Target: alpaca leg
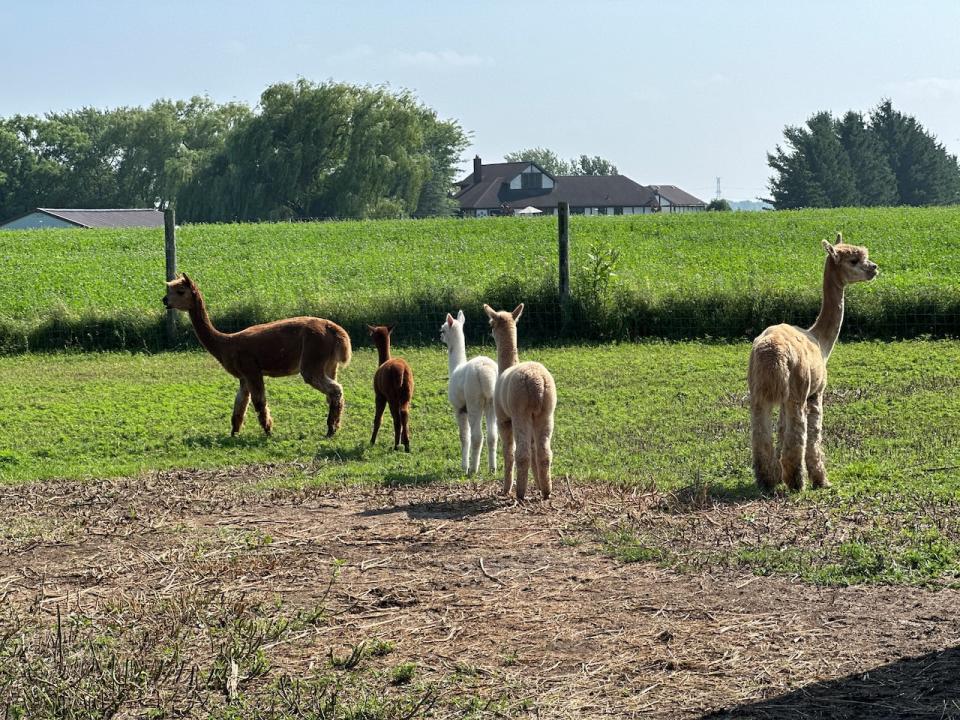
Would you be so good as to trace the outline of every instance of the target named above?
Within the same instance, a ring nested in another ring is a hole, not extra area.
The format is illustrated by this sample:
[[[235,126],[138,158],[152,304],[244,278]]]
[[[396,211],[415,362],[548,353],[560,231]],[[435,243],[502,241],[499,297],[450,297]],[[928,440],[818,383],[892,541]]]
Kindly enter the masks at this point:
[[[376,403],[375,410],[375,414],[371,439],[371,445],[375,444],[377,436],[381,426],[382,419],[387,403],[386,397],[377,393],[375,401]]]
[[[772,491],[777,485],[779,478],[779,469],[772,439],[772,408],[767,404],[755,400],[751,405],[751,422],[753,469],[756,482],[762,491]],[[781,419],[785,416],[781,410]]]
[[[513,426],[511,420],[502,420],[498,418],[498,429],[502,447],[504,464],[504,479],[502,489],[502,494],[509,495],[513,486],[514,448]]]
[[[398,449],[401,441],[402,423],[399,403],[391,400],[389,404],[394,426],[394,450]]]
[[[498,439],[498,427],[494,405],[491,401],[487,406],[485,411],[486,415],[487,450],[488,454],[488,465],[491,473],[496,473],[496,463]]]
[[[332,366],[333,377],[326,370],[319,373],[313,370],[301,369],[301,375],[305,382],[321,392],[326,396],[328,404],[327,430],[327,437],[332,437],[339,428],[344,405],[343,392],[342,386],[335,380],[337,363],[333,362]]]
[[[409,404],[400,407],[399,412],[401,427],[401,441],[404,446],[405,452],[410,453],[409,424]]]
[[[266,399],[264,381],[262,375],[255,375],[246,378],[245,382],[250,391],[252,401],[255,409],[258,414],[258,418],[261,426],[267,435],[271,434],[273,423],[267,403]]]
[[[244,382],[241,379],[238,391],[236,395],[232,418],[232,429],[231,436],[237,435],[241,430],[250,399],[250,393]]]
[[[800,403],[792,402],[785,403],[780,412],[785,414],[784,439],[784,445],[781,451],[781,476],[783,481],[791,491],[801,491],[803,487],[804,454],[806,450],[807,430],[807,421],[805,403],[801,401]]]
[[[528,422],[517,423],[514,428],[515,441],[516,447],[515,451],[516,473],[516,496],[518,500],[523,500],[525,496],[531,459],[531,452],[532,428]]]
[[[821,444],[822,426],[822,394],[809,398],[807,405],[807,438],[805,462],[811,485],[815,488],[822,488],[831,487],[826,475],[824,463],[824,457]]]
[[[482,422],[483,416],[481,408],[474,407],[469,409],[468,416],[470,435],[470,454],[468,475],[472,475],[478,473],[483,442],[483,433]]]
[[[470,428],[468,415],[465,408],[456,410],[455,415],[458,424],[461,449],[461,464],[463,473],[468,475],[469,467],[469,448]]]
[[[552,415],[535,424],[533,445],[534,449],[535,475],[543,500],[549,499],[552,489],[551,466],[552,462],[552,454],[551,441],[553,429],[553,419]]]

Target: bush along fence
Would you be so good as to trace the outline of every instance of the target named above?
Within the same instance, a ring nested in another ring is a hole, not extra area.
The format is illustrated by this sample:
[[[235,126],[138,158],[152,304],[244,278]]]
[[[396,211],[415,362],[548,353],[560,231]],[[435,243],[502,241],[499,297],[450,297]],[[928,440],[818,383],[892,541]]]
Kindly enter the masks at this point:
[[[286,316],[313,315],[330,318],[346,328],[358,347],[366,343],[366,324],[395,323],[398,345],[439,345],[439,327],[447,312],[463,309],[468,319],[465,329],[469,344],[493,344],[481,309],[483,302],[506,310],[525,303],[521,343],[537,343],[630,341],[646,338],[748,341],[768,325],[782,321],[808,327],[819,312],[821,260],[805,262],[803,283],[764,284],[762,271],[745,271],[743,283],[702,283],[688,288],[680,271],[667,287],[645,287],[624,281],[623,242],[578,237],[576,219],[572,230],[564,211],[556,219],[514,220],[522,230],[554,227],[553,267],[520,268],[478,281],[432,283],[430,276],[411,278],[406,287],[385,291],[383,287],[271,304],[255,300],[226,302],[191,271],[207,298],[211,318],[219,329],[227,332]],[[0,352],[8,354],[29,351],[90,350],[160,351],[198,346],[186,315],[162,309],[163,279],[175,277],[177,269],[177,235],[173,210],[167,210],[165,233],[165,275],[150,284],[149,309],[125,309],[122,302],[84,313],[54,307],[39,319],[28,323],[0,310]],[[855,286],[848,291],[843,339],[886,339],[960,336],[960,286],[940,279],[927,285],[885,285],[881,258],[881,277],[868,292]],[[269,230],[264,230],[264,265],[270,267]],[[363,281],[372,270],[358,262],[357,271]],[[550,264],[547,252],[527,263]],[[660,231],[660,225],[639,225],[642,231]],[[221,255],[215,262],[229,265],[233,259]],[[596,223],[617,222],[618,218],[596,218]],[[450,222],[483,224],[486,220],[462,220]],[[743,271],[727,268],[716,271],[731,274]],[[470,254],[471,246],[466,243],[459,251]],[[440,253],[435,263],[451,261]],[[411,233],[420,221],[409,221]],[[44,275],[37,275],[36,283],[45,283]],[[262,286],[278,281],[265,278]],[[683,252],[697,253],[693,245]]]

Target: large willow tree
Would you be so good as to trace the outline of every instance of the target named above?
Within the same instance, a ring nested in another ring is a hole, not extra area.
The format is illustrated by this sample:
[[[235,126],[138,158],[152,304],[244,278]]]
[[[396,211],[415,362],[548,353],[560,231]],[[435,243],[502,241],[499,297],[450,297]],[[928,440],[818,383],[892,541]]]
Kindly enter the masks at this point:
[[[304,80],[270,86],[262,95],[258,111],[231,134],[221,152],[183,188],[178,199],[179,216],[189,220],[220,221],[272,220],[306,218],[356,218],[448,214],[451,210],[448,195],[457,159],[467,140],[457,122],[441,120],[409,93],[330,82],[317,85]]]

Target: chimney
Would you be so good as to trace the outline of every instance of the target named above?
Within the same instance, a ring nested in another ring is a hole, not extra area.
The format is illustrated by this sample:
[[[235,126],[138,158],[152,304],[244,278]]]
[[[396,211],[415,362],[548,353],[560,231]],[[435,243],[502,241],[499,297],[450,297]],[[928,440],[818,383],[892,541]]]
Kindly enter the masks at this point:
[[[479,183],[482,179],[482,162],[480,156],[476,155],[473,161],[473,184]]]

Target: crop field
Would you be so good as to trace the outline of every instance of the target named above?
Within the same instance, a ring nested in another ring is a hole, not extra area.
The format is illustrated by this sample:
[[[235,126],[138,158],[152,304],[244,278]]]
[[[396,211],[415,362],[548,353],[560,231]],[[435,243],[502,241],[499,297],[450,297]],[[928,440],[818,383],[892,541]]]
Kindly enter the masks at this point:
[[[325,439],[326,399],[296,377],[267,379],[274,434],[265,438],[251,409],[241,435],[229,437],[235,381],[182,330],[178,349],[161,352],[163,253],[159,234],[127,231],[0,233],[7,271],[0,279],[0,700],[4,718],[343,718],[377,720],[432,718],[960,718],[960,295],[959,210],[897,209],[639,218],[573,218],[572,231],[574,302],[561,312],[554,287],[555,223],[547,219],[181,227],[180,264],[204,289],[214,321],[227,329],[299,311],[329,316],[352,330],[354,361],[340,375],[347,403],[340,433]],[[823,259],[819,241],[837,230],[868,247],[883,271],[877,280],[848,289],[847,322],[830,361],[823,438],[832,489],[758,493],[750,469],[747,339],[768,321],[811,322],[817,310]],[[498,495],[502,470],[462,476],[455,420],[447,400],[447,356],[437,334],[446,310],[466,310],[469,354],[494,352],[479,303],[528,305],[519,323],[520,356],[549,366],[558,385],[553,497],[519,502]],[[393,451],[389,416],[376,446],[370,447],[376,355],[362,326],[398,320],[393,349],[416,373],[409,454]]]
[[[373,320],[398,320],[418,342],[432,342],[435,315],[458,306],[475,315],[484,301],[503,306],[523,297],[533,319],[526,331],[530,339],[747,338],[766,325],[790,317],[803,324],[817,314],[823,256],[819,241],[842,231],[851,242],[867,245],[883,270],[881,281],[859,289],[847,317],[846,336],[888,338],[960,333],[960,255],[954,249],[960,230],[960,209],[910,209],[899,208],[592,218],[574,217],[571,224],[571,268],[574,303],[561,316],[556,287],[556,222],[555,218],[344,222],[289,224],[184,226],[178,230],[179,267],[200,283],[215,319],[225,330],[296,313],[334,318],[354,333]],[[6,268],[0,279],[0,350],[75,348],[143,350],[163,347],[161,295],[164,265],[162,232],[155,230],[0,232],[0,255]],[[620,253],[611,268],[610,251]]]

